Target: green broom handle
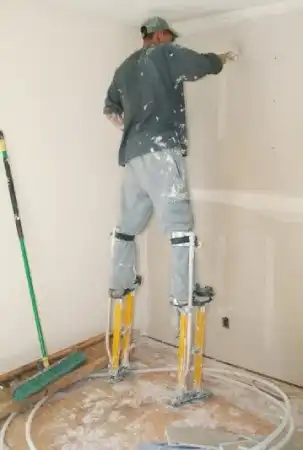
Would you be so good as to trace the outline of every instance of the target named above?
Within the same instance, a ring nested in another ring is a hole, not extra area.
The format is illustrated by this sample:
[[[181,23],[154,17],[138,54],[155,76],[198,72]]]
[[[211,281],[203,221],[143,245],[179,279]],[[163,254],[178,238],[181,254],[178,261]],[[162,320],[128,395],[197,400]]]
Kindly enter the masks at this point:
[[[18,205],[14,184],[9,161],[3,132],[0,130],[0,151],[2,154],[8,185],[11,203],[14,215],[15,223],[21,249],[23,262],[28,286],[37,331],[42,355],[42,361],[45,368],[49,367],[49,361],[45,341],[39,316],[38,308],[30,269],[24,237]]]

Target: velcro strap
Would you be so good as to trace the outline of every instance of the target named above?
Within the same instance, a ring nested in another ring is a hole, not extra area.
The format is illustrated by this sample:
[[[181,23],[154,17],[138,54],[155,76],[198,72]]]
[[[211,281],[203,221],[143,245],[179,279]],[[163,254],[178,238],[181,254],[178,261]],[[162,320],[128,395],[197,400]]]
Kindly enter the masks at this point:
[[[179,237],[171,238],[171,244],[174,245],[180,245],[189,244],[190,242],[190,237],[188,236],[183,236]],[[194,240],[195,246],[198,246],[198,240],[196,236],[195,237],[195,242]]]
[[[190,242],[189,236],[183,236],[181,237],[171,238],[171,244],[174,245],[186,244]]]
[[[135,237],[134,235],[130,235],[123,233],[122,233],[115,231],[115,236],[117,239],[129,242],[134,241]]]

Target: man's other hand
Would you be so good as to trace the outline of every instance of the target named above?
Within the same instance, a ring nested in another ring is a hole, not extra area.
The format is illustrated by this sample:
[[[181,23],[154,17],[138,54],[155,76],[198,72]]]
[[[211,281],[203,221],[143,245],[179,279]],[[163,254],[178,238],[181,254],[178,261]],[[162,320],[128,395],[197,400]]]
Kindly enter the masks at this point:
[[[124,124],[123,117],[117,114],[107,114],[106,116],[111,122],[114,125],[121,130],[125,129],[124,128]]]

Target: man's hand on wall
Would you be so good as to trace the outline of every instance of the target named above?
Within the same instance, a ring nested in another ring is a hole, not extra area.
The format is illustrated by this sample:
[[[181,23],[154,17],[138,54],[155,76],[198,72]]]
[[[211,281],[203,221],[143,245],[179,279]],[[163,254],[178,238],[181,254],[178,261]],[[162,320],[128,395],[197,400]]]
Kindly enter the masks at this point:
[[[125,129],[124,128],[124,124],[123,117],[117,114],[108,114],[107,117],[111,122],[114,125],[121,130]]]

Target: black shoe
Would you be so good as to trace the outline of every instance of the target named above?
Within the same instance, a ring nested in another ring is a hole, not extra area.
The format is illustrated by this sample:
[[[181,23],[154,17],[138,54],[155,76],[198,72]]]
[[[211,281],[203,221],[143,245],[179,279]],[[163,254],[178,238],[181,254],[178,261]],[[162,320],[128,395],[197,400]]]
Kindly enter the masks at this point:
[[[129,288],[122,290],[113,289],[109,289],[109,294],[110,298],[115,299],[121,299],[125,297],[128,294],[135,291],[142,283],[142,277],[139,275],[137,275],[134,280],[133,285]]]
[[[132,292],[136,290],[137,288],[141,286],[142,282],[142,276],[140,275],[136,275],[134,282],[132,287],[124,290],[124,295],[128,295],[127,294]]]
[[[194,287],[193,294],[193,306],[202,306],[212,301],[214,296],[215,296],[215,292],[213,288],[209,286],[202,286],[198,283],[196,283]],[[188,304],[188,299],[181,301],[174,298],[170,298],[170,303],[175,307],[180,309],[185,308]]]
[[[206,304],[211,302],[215,296],[215,292],[213,288],[210,286],[204,285],[206,286],[202,286],[198,283],[196,283],[194,288],[193,295],[193,304],[196,306],[202,306]]]

